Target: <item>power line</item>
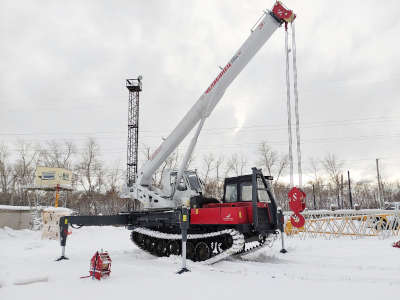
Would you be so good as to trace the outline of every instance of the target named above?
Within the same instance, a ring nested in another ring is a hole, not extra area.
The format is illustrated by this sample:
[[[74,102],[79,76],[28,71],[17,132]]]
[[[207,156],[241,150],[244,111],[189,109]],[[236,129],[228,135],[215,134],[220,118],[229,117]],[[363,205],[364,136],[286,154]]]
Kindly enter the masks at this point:
[[[104,105],[98,104],[102,101],[108,102],[110,98],[114,98],[116,97],[110,94],[110,97],[87,96],[76,97],[65,99],[65,103],[88,101],[87,104],[71,107],[63,107],[62,109],[71,111],[72,110],[78,110],[83,112],[88,108],[92,109],[109,111],[110,107],[108,105]],[[320,81],[324,83],[323,88],[325,92],[327,88],[340,86],[344,86],[367,85],[383,83],[388,82],[396,82],[399,80],[400,74],[392,74],[389,78],[377,80],[343,80],[339,79],[337,80],[329,79]],[[20,112],[24,110],[31,112],[34,111],[41,111],[45,110],[52,111],[60,111],[59,105],[53,105],[45,104],[45,105],[26,108],[26,107],[11,108],[1,111],[6,112]],[[313,80],[311,84],[307,85],[307,83],[304,84],[304,88],[302,88],[302,92],[307,94],[311,91],[316,91],[315,87],[321,86],[318,81]],[[1,101],[0,104],[5,105],[6,101]],[[96,101],[96,106],[93,106],[93,101]],[[121,114],[125,111],[121,108]],[[315,74],[318,76],[321,74],[317,73]],[[87,100],[93,100],[91,102]]]
[[[356,125],[360,123],[376,123],[395,122],[399,122],[400,116],[391,116],[389,117],[372,117],[356,119],[337,120],[312,122],[303,122],[302,129],[319,127],[340,126]],[[0,134],[4,136],[17,136],[40,135],[84,135],[88,136],[105,135],[113,135],[117,134],[126,135],[126,131],[107,131],[103,132],[51,132],[45,133],[37,132],[23,133],[19,132],[15,133],[9,133],[5,132]],[[216,131],[227,130],[240,130],[255,129],[259,128],[262,129],[267,128],[267,130],[287,130],[287,124],[261,124],[259,125],[240,126],[226,127],[218,127],[206,128],[202,131],[205,133]],[[166,133],[166,131],[156,130],[140,130],[140,133],[156,133],[159,135],[151,136],[146,137],[160,137],[161,133]],[[216,134],[220,134],[218,131]]]
[[[368,141],[371,139],[382,139],[391,138],[395,139],[400,138],[400,134],[398,135],[387,135],[379,134],[381,135],[361,136],[362,135],[356,136],[340,137],[328,138],[324,138],[304,139],[302,144],[319,144],[337,142],[339,141],[344,142],[353,142]],[[202,150],[206,150],[211,148],[226,149],[234,149],[248,146],[261,145],[261,140],[256,142],[229,143],[219,144],[215,144],[201,145],[196,149]],[[286,145],[288,141],[280,140],[275,141],[268,141],[268,144],[274,146],[282,145]],[[120,151],[111,147],[110,149],[102,149],[101,152],[107,153],[111,151],[112,153],[115,150]],[[18,152],[21,150],[16,148],[10,149],[10,151],[14,151]],[[38,147],[42,150],[52,150],[49,148]],[[144,147],[139,147],[139,151],[145,149]],[[151,145],[153,149],[159,145]],[[77,149],[85,150],[85,147]],[[67,149],[61,147],[59,149]],[[185,147],[184,144],[180,147]]]

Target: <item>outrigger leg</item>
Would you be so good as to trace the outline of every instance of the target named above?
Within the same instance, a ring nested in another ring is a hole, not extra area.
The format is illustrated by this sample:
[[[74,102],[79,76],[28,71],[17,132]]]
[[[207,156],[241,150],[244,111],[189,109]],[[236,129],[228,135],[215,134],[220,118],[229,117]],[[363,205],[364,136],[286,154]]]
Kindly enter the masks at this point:
[[[60,238],[61,250],[62,248],[61,256],[55,261],[68,260],[68,259],[65,255],[65,250],[66,242],[68,234],[68,218],[66,217],[62,217],[61,216],[59,225],[60,227]]]
[[[285,249],[284,236],[284,218],[283,213],[281,208],[278,208],[278,219],[279,227],[281,238],[281,248],[280,253],[287,253],[287,250]]]
[[[182,266],[181,270],[178,271],[177,274],[181,274],[186,272],[190,272],[190,271],[186,266],[186,253],[187,233],[189,225],[189,211],[185,206],[184,208],[183,206],[180,220],[180,224],[182,236],[182,252],[181,250],[182,256]]]

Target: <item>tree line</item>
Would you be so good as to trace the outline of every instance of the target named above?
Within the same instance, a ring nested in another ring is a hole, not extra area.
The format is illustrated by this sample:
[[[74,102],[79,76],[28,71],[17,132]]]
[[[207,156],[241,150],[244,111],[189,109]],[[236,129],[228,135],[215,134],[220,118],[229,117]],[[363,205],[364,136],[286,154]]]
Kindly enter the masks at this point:
[[[100,146],[94,138],[87,138],[82,148],[78,152],[76,144],[71,141],[60,142],[55,140],[37,144],[21,140],[12,145],[0,141],[0,204],[28,206],[41,205],[54,205],[54,192],[30,192],[27,187],[33,186],[35,170],[39,166],[64,168],[74,171],[72,183],[75,191],[61,193],[61,205],[71,208],[82,214],[111,214],[126,210],[140,209],[140,203],[123,198],[126,169],[119,163],[106,163],[102,159]],[[250,162],[248,157],[242,153],[234,153],[228,156],[224,155],[217,156],[212,153],[205,154],[200,157],[193,158],[188,162],[191,169],[195,168],[204,184],[204,192],[206,196],[221,199],[223,195],[223,178],[248,174],[253,166],[262,168],[264,175],[273,176],[272,186],[279,205],[288,211],[288,201],[287,196],[290,186],[284,179],[288,172],[289,159],[287,155],[278,152],[271,147],[267,141],[262,141],[258,147],[256,153],[256,161]],[[328,154],[321,159],[311,158],[307,161],[307,172],[309,180],[303,187],[307,195],[307,208],[314,209],[350,208],[350,191],[346,173],[344,169],[344,163],[333,154]],[[351,192],[353,205],[363,208],[376,208],[380,207],[379,199],[389,202],[400,201],[400,182],[392,182],[382,181],[379,196],[377,183],[373,181],[362,180],[351,182]],[[161,185],[161,175],[164,170],[178,168],[182,155],[175,150],[153,176],[153,185]],[[140,156],[143,162],[150,158],[151,150],[149,146],[144,146]]]

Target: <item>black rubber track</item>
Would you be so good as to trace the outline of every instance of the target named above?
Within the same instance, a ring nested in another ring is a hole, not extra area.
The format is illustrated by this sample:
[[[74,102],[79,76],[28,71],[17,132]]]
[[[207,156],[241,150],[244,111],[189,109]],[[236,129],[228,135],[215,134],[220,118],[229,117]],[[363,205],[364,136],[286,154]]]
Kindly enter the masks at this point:
[[[194,261],[202,261],[206,260],[231,247],[233,242],[232,237],[228,233],[220,236],[198,239],[188,240],[186,245],[187,249],[187,258]],[[181,255],[181,240],[173,240],[150,237],[138,232],[132,231],[130,237],[132,242],[141,249],[155,256],[162,257],[173,255]]]

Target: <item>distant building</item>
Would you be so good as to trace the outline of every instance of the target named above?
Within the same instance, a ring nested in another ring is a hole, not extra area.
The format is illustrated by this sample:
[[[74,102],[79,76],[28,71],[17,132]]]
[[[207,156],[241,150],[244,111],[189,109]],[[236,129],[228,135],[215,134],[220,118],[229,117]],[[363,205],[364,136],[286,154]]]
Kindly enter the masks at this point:
[[[62,189],[68,189],[66,190],[72,189],[72,178],[73,174],[72,171],[62,168],[41,167],[37,167],[35,174],[35,178],[34,183],[36,189],[40,188],[45,189],[53,189],[57,187],[57,185]]]

